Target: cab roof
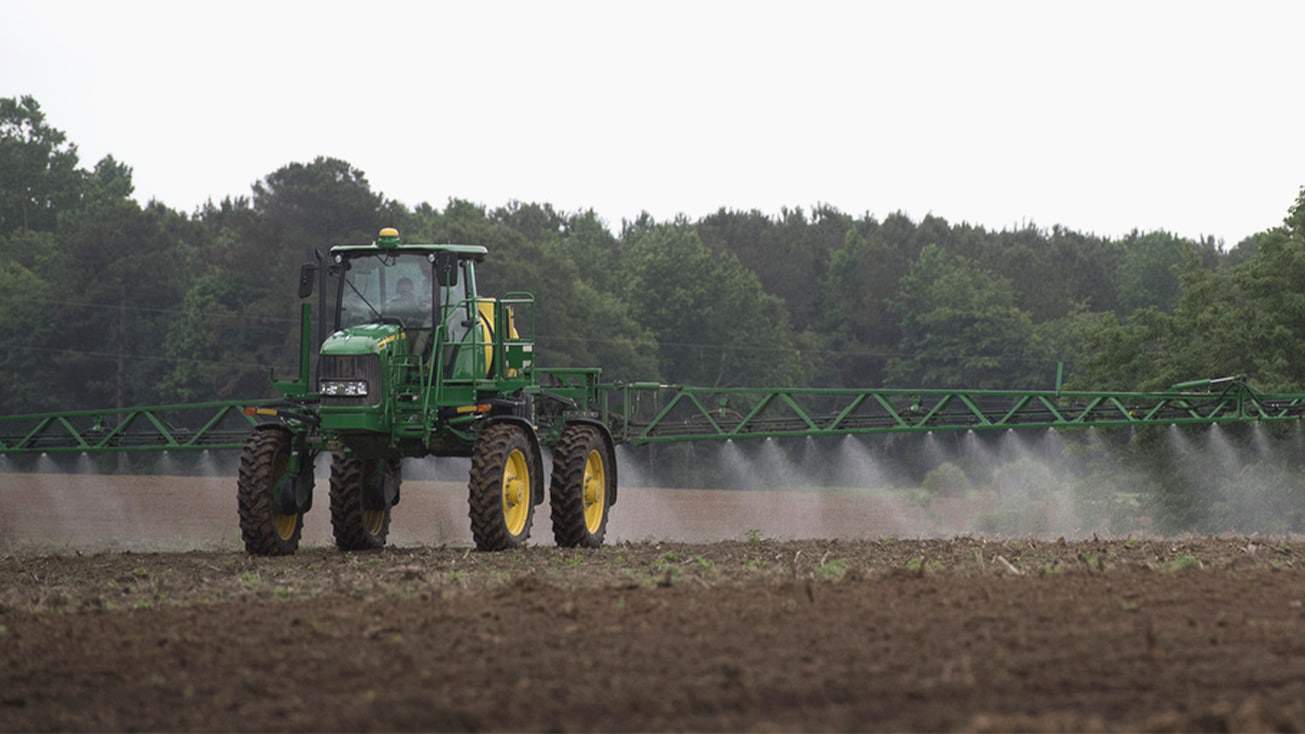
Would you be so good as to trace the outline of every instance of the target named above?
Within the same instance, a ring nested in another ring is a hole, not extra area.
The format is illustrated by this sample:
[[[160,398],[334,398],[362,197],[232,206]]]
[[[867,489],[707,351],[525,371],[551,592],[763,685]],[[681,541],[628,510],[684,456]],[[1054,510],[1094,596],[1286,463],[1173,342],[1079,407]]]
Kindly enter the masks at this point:
[[[331,247],[330,253],[386,253],[390,254],[408,252],[426,253],[433,252],[452,252],[462,256],[469,256],[479,261],[487,255],[487,248],[479,245],[451,244],[416,244],[404,243],[399,245],[387,247],[378,246],[375,242],[368,244],[339,244]]]

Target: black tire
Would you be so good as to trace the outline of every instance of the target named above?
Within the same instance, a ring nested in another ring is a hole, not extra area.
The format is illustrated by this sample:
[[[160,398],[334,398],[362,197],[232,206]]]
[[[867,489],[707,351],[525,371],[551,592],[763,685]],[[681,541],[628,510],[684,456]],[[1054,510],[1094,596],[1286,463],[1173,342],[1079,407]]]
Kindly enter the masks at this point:
[[[554,463],[550,484],[550,510],[555,542],[558,546],[595,548],[601,546],[604,540],[615,479],[614,460],[599,429],[581,424],[572,424],[564,430],[553,454]]]
[[[530,440],[522,427],[511,423],[498,423],[485,428],[480,434],[473,453],[469,484],[469,504],[472,534],[478,550],[495,551],[519,547],[525,544],[530,534],[534,509],[533,486],[541,467]]]
[[[274,500],[276,486],[287,474],[290,456],[291,438],[287,431],[276,429],[253,430],[242,451],[238,480],[238,511],[241,534],[247,553],[259,556],[293,555],[299,545],[303,526],[303,514],[285,515],[278,512]]]
[[[331,521],[336,547],[343,551],[357,551],[379,549],[386,545],[391,518],[391,508],[385,500],[384,483],[387,473],[392,473],[392,480],[398,483],[399,460],[364,459],[333,454],[329,490]]]

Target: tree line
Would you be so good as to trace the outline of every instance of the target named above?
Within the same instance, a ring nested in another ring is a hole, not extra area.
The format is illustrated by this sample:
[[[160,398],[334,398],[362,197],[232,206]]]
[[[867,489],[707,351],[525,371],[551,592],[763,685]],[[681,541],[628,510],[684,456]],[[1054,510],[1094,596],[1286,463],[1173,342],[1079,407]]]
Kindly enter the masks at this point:
[[[1305,389],[1305,189],[1297,194],[1282,224],[1231,245],[1156,230],[1109,238],[1056,226],[992,229],[931,216],[850,214],[828,206],[785,209],[777,214],[724,209],[700,218],[657,219],[646,214],[611,228],[592,211],[565,212],[545,203],[512,202],[497,208],[464,200],[408,205],[385,196],[350,162],[325,157],[286,165],[256,180],[247,195],[223,198],[188,213],[133,199],[132,168],[109,155],[89,167],[31,97],[0,98],[0,340],[0,413],[267,395],[269,367],[292,370],[297,340],[296,277],[307,251],[343,242],[368,242],[382,226],[398,226],[405,240],[483,244],[491,253],[478,271],[482,294],[527,290],[535,293],[539,364],[600,367],[608,379],[651,379],[701,385],[757,385],[1046,387],[1063,361],[1069,387],[1152,389],[1190,378],[1246,373],[1264,389]]]

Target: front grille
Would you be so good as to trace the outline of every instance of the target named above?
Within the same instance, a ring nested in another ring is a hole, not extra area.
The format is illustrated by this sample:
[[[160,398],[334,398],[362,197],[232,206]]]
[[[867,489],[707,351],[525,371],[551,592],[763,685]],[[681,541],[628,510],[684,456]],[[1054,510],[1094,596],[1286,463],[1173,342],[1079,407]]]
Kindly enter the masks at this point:
[[[368,384],[368,396],[322,396],[323,403],[331,405],[368,405],[380,402],[382,387],[381,383],[379,355],[350,355],[346,356],[330,355],[321,356],[318,363],[318,385],[324,379],[366,380]]]

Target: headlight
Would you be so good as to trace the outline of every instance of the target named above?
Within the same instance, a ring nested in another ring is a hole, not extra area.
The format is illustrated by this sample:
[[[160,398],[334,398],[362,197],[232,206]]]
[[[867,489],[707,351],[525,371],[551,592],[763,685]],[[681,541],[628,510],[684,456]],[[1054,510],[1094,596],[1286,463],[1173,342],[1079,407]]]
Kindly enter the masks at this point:
[[[331,396],[366,396],[368,393],[368,385],[367,381],[323,380],[320,384],[320,391],[322,395]]]

